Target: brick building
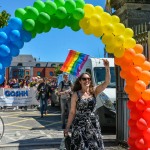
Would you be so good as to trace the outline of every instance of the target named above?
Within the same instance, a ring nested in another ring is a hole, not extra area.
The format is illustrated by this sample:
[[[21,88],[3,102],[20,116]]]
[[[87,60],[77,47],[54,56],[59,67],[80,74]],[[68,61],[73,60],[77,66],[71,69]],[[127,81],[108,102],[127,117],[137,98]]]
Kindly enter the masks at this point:
[[[54,75],[55,77],[54,69],[55,71],[55,67],[64,65],[63,64],[63,62],[46,62],[38,61],[31,55],[20,55],[18,56],[13,58],[13,59],[10,66],[6,69],[6,77],[7,79],[16,78],[21,79],[25,77],[26,76],[39,76],[43,77],[52,78]]]

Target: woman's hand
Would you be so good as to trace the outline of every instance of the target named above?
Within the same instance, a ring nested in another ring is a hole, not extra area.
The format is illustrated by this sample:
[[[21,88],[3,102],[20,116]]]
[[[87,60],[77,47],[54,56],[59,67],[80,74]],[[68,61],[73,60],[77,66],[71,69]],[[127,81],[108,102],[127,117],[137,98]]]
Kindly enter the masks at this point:
[[[67,137],[68,135],[68,131],[69,133],[68,129],[65,129],[64,132],[64,137]]]
[[[103,59],[103,63],[106,68],[109,68],[109,61],[107,59]]]

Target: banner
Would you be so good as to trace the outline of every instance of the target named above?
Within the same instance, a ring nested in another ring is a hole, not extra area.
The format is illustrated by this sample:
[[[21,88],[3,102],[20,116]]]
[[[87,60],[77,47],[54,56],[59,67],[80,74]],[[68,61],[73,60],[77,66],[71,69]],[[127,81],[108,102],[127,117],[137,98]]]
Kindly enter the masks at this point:
[[[39,103],[36,99],[35,97],[36,93],[36,88],[18,88],[14,89],[10,88],[0,88],[0,106],[26,106],[35,105],[39,105]]]

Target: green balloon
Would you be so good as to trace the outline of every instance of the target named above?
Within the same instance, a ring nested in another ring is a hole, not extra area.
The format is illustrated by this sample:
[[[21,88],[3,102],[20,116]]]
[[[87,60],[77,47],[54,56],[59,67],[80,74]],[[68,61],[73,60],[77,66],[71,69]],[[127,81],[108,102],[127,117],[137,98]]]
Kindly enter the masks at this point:
[[[36,33],[40,33],[39,34],[43,32],[44,30],[44,24],[40,23],[42,22],[36,21],[35,25],[35,29]]]
[[[74,31],[79,31],[81,29],[79,25],[79,21],[76,21],[71,25],[71,29]]]
[[[44,2],[40,0],[36,0],[33,5],[33,7],[34,7],[40,12],[42,12],[45,6]]]
[[[68,27],[72,27],[70,26],[75,22],[77,21],[71,16],[69,16],[66,22],[66,24]]]
[[[75,9],[76,8],[76,4],[74,0],[66,0],[65,3],[65,7],[68,13],[72,13]]]
[[[44,24],[48,23],[50,21],[50,17],[47,13],[43,12],[40,12],[39,16],[38,17],[38,21]]]
[[[60,19],[64,19],[67,15],[67,12],[65,8],[63,7],[59,7],[56,12],[56,14],[55,12],[56,16]]]
[[[55,16],[51,16],[51,22],[50,20],[51,24],[51,27],[55,28],[59,28],[58,27],[60,23],[60,19],[59,18]]]
[[[15,12],[15,17],[17,17],[21,19],[21,21],[26,12],[23,8],[18,8]]]
[[[35,38],[37,34],[35,30],[34,30],[31,32],[32,38]]]
[[[46,1],[45,3],[44,12],[45,12],[50,15],[52,15],[56,12],[57,8],[57,6],[54,2],[49,0],[50,1]]]
[[[81,20],[84,16],[84,10],[81,8],[76,8],[73,13],[73,17],[77,20]]]
[[[28,31],[32,31],[34,29],[35,25],[35,21],[32,19],[28,19],[24,21],[23,22],[23,28]]]
[[[76,0],[76,8],[83,8],[85,4],[84,0]]]
[[[36,20],[39,14],[39,13],[37,9],[33,7],[31,7],[27,9],[27,12],[26,17],[30,19]]]
[[[27,12],[28,9],[33,8],[31,6],[27,6],[24,8]]]
[[[48,22],[48,23],[44,25],[44,30],[42,31],[46,32],[49,32],[51,29],[51,22]]]
[[[55,4],[56,2],[57,7],[64,6],[65,5],[65,1],[63,0],[54,0]]]
[[[63,29],[66,25],[66,19],[62,19],[64,20],[60,20],[60,25],[59,23],[58,29]]]

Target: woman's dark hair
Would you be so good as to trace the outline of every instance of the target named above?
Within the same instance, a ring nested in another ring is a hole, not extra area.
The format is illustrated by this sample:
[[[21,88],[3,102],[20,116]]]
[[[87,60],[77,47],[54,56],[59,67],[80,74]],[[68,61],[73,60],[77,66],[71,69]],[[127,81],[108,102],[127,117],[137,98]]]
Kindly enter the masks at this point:
[[[92,78],[90,74],[86,72],[84,73],[83,73],[77,78],[75,82],[72,90],[74,91],[72,92],[74,92],[78,91],[82,89],[80,82],[82,78],[85,74],[89,76],[89,77]],[[94,88],[93,84],[92,79],[91,80],[91,84],[90,82],[89,90],[90,94],[94,94]]]

